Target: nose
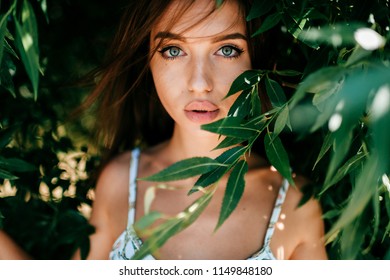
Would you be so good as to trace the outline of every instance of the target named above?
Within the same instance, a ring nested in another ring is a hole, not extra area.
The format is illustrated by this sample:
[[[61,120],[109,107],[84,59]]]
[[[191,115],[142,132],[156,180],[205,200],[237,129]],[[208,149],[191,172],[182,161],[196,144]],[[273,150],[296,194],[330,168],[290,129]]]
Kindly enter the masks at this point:
[[[194,93],[210,93],[213,89],[213,84],[212,71],[210,63],[204,58],[192,59],[190,66],[189,67],[189,73],[188,88],[189,92]]]

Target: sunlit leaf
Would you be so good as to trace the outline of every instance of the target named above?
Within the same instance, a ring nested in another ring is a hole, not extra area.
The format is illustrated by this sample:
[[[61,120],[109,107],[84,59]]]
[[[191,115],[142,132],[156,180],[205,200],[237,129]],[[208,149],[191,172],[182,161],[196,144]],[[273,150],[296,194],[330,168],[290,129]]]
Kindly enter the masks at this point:
[[[139,232],[139,236],[146,236],[147,238],[141,247],[135,254],[131,259],[143,259],[146,255],[151,254],[159,248],[164,245],[167,240],[174,235],[183,230],[193,223],[199,216],[207,206],[213,196],[215,188],[209,190],[193,203],[182,212],[174,217],[167,220],[161,224],[154,228],[150,229],[145,229]],[[155,219],[158,214],[153,214]],[[147,222],[149,223],[154,219],[151,219]],[[137,222],[135,226],[137,228]]]
[[[218,121],[208,124],[200,126],[205,130],[218,134],[226,136],[239,138],[244,139],[249,139],[257,135],[259,131],[256,125],[246,123],[242,123],[241,118],[227,117]]]
[[[226,138],[222,140],[214,150],[230,147],[234,145],[240,144],[241,143],[245,141],[245,139],[233,137],[224,137]]]
[[[194,185],[196,187],[189,192],[191,193],[197,190],[197,187],[206,187],[216,182],[230,170],[231,166],[237,162],[243,155],[247,149],[246,147],[242,146],[237,146],[226,151],[215,159],[223,165],[223,167],[219,167],[207,173],[201,175],[201,176]]]
[[[296,91],[291,100],[290,106],[294,106],[304,97],[306,93],[316,93],[324,90],[333,88],[337,84],[342,80],[347,73],[346,69],[342,67],[334,66],[330,66],[328,67],[324,67],[306,77],[303,81],[298,87]]]
[[[139,180],[152,181],[162,182],[173,181],[188,178],[205,173],[209,172],[219,167],[223,167],[226,166],[213,159],[206,157],[192,157],[194,158],[185,159],[175,163],[166,168],[159,172],[150,176],[139,179]]]
[[[229,90],[229,91],[225,97],[226,98],[240,91],[246,90],[250,89],[260,81],[260,76],[262,72],[263,71],[255,70],[247,70],[238,76],[233,82]]]
[[[249,114],[251,106],[251,89],[247,89],[243,91],[242,92],[238,97],[230,108],[228,114],[228,116],[242,118],[244,118]]]
[[[273,137],[273,133],[267,133],[264,138],[264,142],[266,154],[268,159],[273,166],[279,171],[284,178],[286,178],[291,185],[295,185],[295,184],[292,178],[290,165],[288,155],[279,137]]]
[[[135,230],[140,231],[144,230],[150,226],[156,221],[162,217],[163,217],[163,214],[159,212],[155,211],[152,211],[147,214],[143,216],[138,220],[137,221],[134,226]]]
[[[357,168],[361,167],[364,163],[367,156],[364,152],[360,152],[355,155],[348,160],[344,165],[337,169],[337,170],[336,174],[329,179],[329,181],[325,181],[322,189],[320,193],[320,195],[321,195],[338,182],[342,179],[349,173]]]
[[[279,135],[283,130],[289,122],[289,109],[287,105],[283,107],[276,120],[274,129],[273,133],[273,137],[275,137]]]
[[[319,162],[329,150],[333,144],[333,135],[332,133],[328,133],[325,137],[320,151],[315,163],[313,167],[313,171],[314,170],[316,166]]]
[[[378,182],[378,159],[377,155],[372,155],[367,161],[362,171],[359,175],[355,186],[347,206],[343,211],[340,217],[327,234],[327,238],[328,238],[349,224],[360,215],[365,208],[375,192]]]
[[[224,196],[222,204],[221,211],[216,229],[217,230],[225,221],[231,214],[234,210],[238,204],[241,198],[244,191],[245,185],[244,177],[248,170],[248,166],[246,160],[241,160],[233,169],[229,177]]]
[[[38,94],[39,74],[40,69],[39,60],[38,35],[37,24],[34,11],[31,5],[28,1],[23,1],[22,16],[22,21],[15,20],[16,32],[16,36],[15,41],[22,60],[33,87],[34,97],[36,99]]]

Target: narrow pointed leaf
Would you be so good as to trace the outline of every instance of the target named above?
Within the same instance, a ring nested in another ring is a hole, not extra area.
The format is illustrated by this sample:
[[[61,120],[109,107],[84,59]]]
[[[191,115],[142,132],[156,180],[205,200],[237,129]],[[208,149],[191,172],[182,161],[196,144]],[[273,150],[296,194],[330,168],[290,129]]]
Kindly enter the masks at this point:
[[[267,77],[265,80],[266,90],[271,102],[274,107],[279,107],[284,104],[285,104],[287,100],[283,90],[281,86],[275,81]]]
[[[251,105],[250,103],[251,99],[250,97],[251,93],[251,89],[247,89],[242,92],[238,97],[230,108],[228,114],[229,117],[235,117],[244,118],[249,114]]]
[[[258,0],[253,3],[250,11],[247,17],[246,18],[247,21],[249,21],[253,19],[258,18],[262,16],[267,13],[274,7],[275,3],[274,1],[264,0]]]
[[[282,14],[279,12],[275,12],[277,13],[272,14],[267,17],[266,17],[261,26],[255,33],[250,36],[253,37],[254,37],[272,28],[278,24],[282,18]]]
[[[141,180],[152,181],[165,182],[178,180],[188,178],[205,173],[209,172],[219,167],[223,167],[224,165],[210,158],[204,157],[194,157],[192,158],[186,159],[175,163],[163,170],[157,173],[147,177],[139,179]]]
[[[134,226],[134,227],[137,231],[141,231],[144,230],[150,226],[156,221],[162,217],[164,215],[161,213],[156,211],[152,211],[145,215],[138,220]]]
[[[245,140],[244,139],[232,137],[226,137],[226,138],[222,140],[214,150],[230,147],[241,143]]]
[[[375,192],[375,188],[377,187],[379,174],[378,169],[378,156],[374,154],[369,158],[362,171],[357,179],[356,184],[352,193],[351,198],[347,205],[343,211],[341,216],[336,223],[334,223],[332,227],[326,236],[328,238],[332,236],[341,229],[352,222],[363,212]]]
[[[287,124],[289,120],[289,110],[288,106],[284,106],[284,107],[279,114],[276,120],[274,130],[273,137],[275,137],[279,135],[283,130]]]
[[[39,62],[39,54],[38,41],[37,24],[34,11],[31,5],[28,1],[23,1],[22,22],[15,20],[16,32],[16,36],[15,41],[22,60],[33,87],[34,96],[35,100],[37,97],[39,78],[39,73],[40,69]]]
[[[225,221],[231,214],[238,204],[241,198],[244,191],[245,186],[245,182],[244,177],[248,170],[248,166],[246,160],[241,160],[233,169],[232,173],[230,174],[222,204],[221,211],[216,229],[217,230]]]
[[[260,78],[261,71],[253,70],[247,70],[238,76],[233,82],[230,88],[228,94],[224,97],[226,98],[240,91],[250,89],[259,82]]]
[[[259,133],[258,128],[254,125],[247,123],[240,123],[243,121],[239,118],[227,117],[218,121],[208,124],[200,126],[205,130],[218,134],[226,136],[239,138],[244,139],[249,139],[253,137]]]
[[[367,156],[364,152],[360,152],[349,159],[344,165],[339,168],[338,167],[336,174],[328,181],[330,182],[325,182],[323,187],[319,195],[321,195],[327,191],[327,190],[338,182],[349,173],[359,167],[363,165],[365,160]]]
[[[5,170],[1,169],[0,170],[0,178],[3,179],[13,180],[18,179],[18,177]]]
[[[169,238],[183,230],[193,223],[199,216],[207,206],[213,196],[215,189],[212,189],[203,195],[178,215],[157,226],[157,227],[150,230],[146,230],[140,231],[139,236],[147,235],[147,239],[146,240],[141,247],[135,254],[131,259],[142,259],[149,254],[151,254],[157,250],[164,245]],[[137,224],[134,226],[137,227]]]
[[[264,141],[266,154],[270,162],[281,174],[285,178],[286,178],[291,185],[295,185],[295,184],[292,178],[290,165],[288,155],[284,148],[284,147],[279,137],[273,137],[273,133],[267,133],[265,136]]]
[[[240,147],[235,147],[230,149],[226,151],[215,159],[219,162],[225,166],[223,167],[219,167],[205,174],[202,174],[195,184],[195,187],[202,187],[206,187],[216,182],[229,171],[231,166],[244,154],[247,149],[247,147],[238,146]],[[198,189],[194,188],[189,192],[192,193]]]
[[[313,167],[313,171],[314,170],[316,166],[319,162],[329,150],[333,143],[333,135],[332,133],[328,133],[325,137],[320,151],[315,163]]]

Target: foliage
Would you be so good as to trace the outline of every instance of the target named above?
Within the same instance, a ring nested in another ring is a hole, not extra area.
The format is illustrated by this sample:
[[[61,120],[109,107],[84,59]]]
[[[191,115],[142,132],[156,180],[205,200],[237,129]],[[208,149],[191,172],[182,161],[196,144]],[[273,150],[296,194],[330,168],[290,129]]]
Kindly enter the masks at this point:
[[[230,175],[216,229],[230,216],[245,188],[244,176],[248,168],[240,156],[251,150],[263,150],[272,165],[293,184],[291,170],[307,175],[314,183],[305,188],[302,204],[313,195],[322,203],[327,229],[328,252],[331,259],[378,259],[389,258],[390,172],[390,133],[388,127],[390,122],[389,9],[387,0],[359,1],[255,0],[247,21],[262,16],[263,23],[253,36],[263,33],[273,36],[274,51],[277,56],[272,68],[247,71],[236,79],[227,95],[240,93],[225,119],[203,126],[204,129],[227,137],[217,148],[230,148],[216,159],[192,158],[175,164],[163,172],[145,180],[167,181],[185,177],[200,176],[190,193],[201,191],[203,195],[179,215],[173,217],[151,211],[136,224],[137,229],[150,237],[135,257],[140,258],[164,244],[169,237],[185,228],[195,220],[211,199],[217,182],[226,174]],[[103,1],[15,0],[0,4],[0,97],[0,178],[5,180],[0,187],[0,224],[34,257],[43,259],[68,258],[79,245],[83,249],[84,257],[88,250],[88,236],[93,230],[81,213],[80,206],[90,205],[91,199],[88,194],[93,186],[86,178],[96,167],[98,158],[85,139],[90,119],[68,122],[69,113],[80,103],[84,93],[69,86],[69,77],[77,77],[99,63],[122,3],[108,5]],[[263,87],[273,106],[272,110],[262,114],[258,93]],[[166,219],[158,228],[148,228],[156,219]],[[3,195],[5,189],[11,189],[13,194]],[[243,147],[233,146],[243,142]]]
[[[72,85],[77,78],[99,63],[106,47],[105,36],[109,36],[119,10],[118,6],[113,7],[111,12],[102,2],[88,1],[81,3],[77,1],[13,0],[0,3],[0,58],[1,63],[0,82],[0,210],[0,224],[29,254],[38,259],[69,259],[77,247],[81,247],[82,256],[85,257],[89,248],[88,236],[93,232],[93,227],[88,224],[87,217],[91,202],[91,189],[93,185],[88,179],[98,164],[98,157],[85,136],[89,119],[73,120],[70,114],[80,104],[84,93]]]
[[[231,171],[216,228],[220,226],[234,210],[244,190],[244,176],[247,170],[245,162],[239,159],[246,152],[250,152],[257,141],[262,141],[268,160],[293,185],[291,170],[297,170],[299,164],[306,159],[298,154],[304,151],[291,149],[288,154],[282,140],[282,134],[310,138],[315,131],[323,139],[322,143],[318,145],[318,158],[307,159],[307,166],[312,170],[300,170],[307,174],[314,169],[321,168],[315,176],[309,175],[317,185],[311,188],[309,195],[305,195],[302,205],[312,193],[324,204],[324,218],[328,220],[327,240],[331,244],[330,257],[347,259],[364,258],[384,258],[389,248],[389,210],[390,132],[388,128],[390,121],[390,86],[389,49],[386,45],[390,37],[387,1],[379,1],[367,6],[369,13],[361,14],[355,12],[359,3],[352,1],[337,2],[329,1],[279,1],[275,2],[260,0],[255,2],[247,20],[264,16],[263,24],[252,36],[256,36],[273,28],[284,30],[289,43],[289,49],[283,43],[284,52],[300,51],[307,61],[293,68],[282,61],[271,70],[261,69],[247,71],[235,80],[226,96],[241,92],[226,118],[204,126],[201,128],[226,137],[216,149],[231,147],[213,162],[194,185],[193,191],[204,190],[204,197],[209,197],[223,175]],[[147,253],[155,249],[153,239],[166,240],[184,227],[171,228],[171,223],[195,218],[200,214],[185,211],[176,218],[170,217],[166,224],[160,225],[157,231],[148,230],[148,236],[152,238],[134,258],[141,258]],[[144,180],[168,181],[177,179],[174,174],[181,174],[181,178],[192,177],[199,174],[199,170],[187,166],[197,166],[198,158],[191,158],[178,163]],[[262,82],[273,106],[272,110],[262,114],[258,92]],[[291,77],[298,84],[292,94],[286,89],[284,80]],[[152,220],[161,219],[161,215],[152,214],[144,219]],[[384,247],[376,257],[372,252],[375,246]],[[290,164],[289,154],[295,157],[294,164]],[[233,147],[238,143],[244,143],[242,147]],[[309,114],[301,117],[303,111]],[[193,208],[199,204],[195,200]],[[340,11],[335,15],[335,8]]]

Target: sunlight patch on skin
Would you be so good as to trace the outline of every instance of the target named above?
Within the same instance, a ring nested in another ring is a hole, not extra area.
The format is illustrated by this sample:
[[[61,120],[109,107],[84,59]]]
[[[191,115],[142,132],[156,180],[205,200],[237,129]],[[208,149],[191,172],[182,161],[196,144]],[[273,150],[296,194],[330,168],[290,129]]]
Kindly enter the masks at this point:
[[[277,169],[273,166],[271,166],[270,169],[272,172],[277,172]]]
[[[273,190],[273,186],[271,185],[269,185],[268,188],[269,191],[272,191]]]
[[[281,232],[282,231],[286,228],[285,227],[284,223],[280,222],[276,223],[277,230],[278,228]]]
[[[280,216],[280,218],[281,220],[285,220],[286,218],[286,214],[282,213]]]
[[[276,255],[277,259],[282,260],[284,260],[285,259],[284,248],[285,247],[281,246],[277,248],[277,252]]]

